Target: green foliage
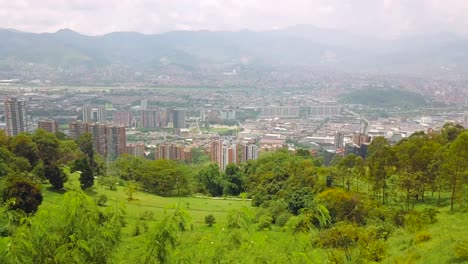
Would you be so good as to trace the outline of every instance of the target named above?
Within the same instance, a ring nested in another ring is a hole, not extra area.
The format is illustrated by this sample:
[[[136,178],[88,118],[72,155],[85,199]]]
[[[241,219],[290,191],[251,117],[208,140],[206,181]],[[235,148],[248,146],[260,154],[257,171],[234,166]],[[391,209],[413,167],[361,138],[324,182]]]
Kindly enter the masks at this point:
[[[212,227],[216,222],[215,216],[211,214],[207,215],[205,217],[205,224],[210,227]]]
[[[90,162],[92,167],[94,167],[94,147],[92,135],[89,133],[85,133],[81,135],[80,136],[76,141],[77,144],[79,148],[88,158]]]
[[[2,201],[5,202],[10,201],[8,204],[8,210],[21,210],[27,214],[31,214],[36,212],[43,199],[41,192],[40,187],[29,180],[14,176],[9,176],[4,187],[2,189]]]
[[[97,205],[102,206],[104,206],[106,204],[107,200],[107,196],[105,194],[101,194],[97,197],[96,201]]]
[[[154,213],[151,211],[143,211],[145,212],[141,213],[135,225],[135,230],[134,228],[133,234],[134,236],[138,236],[143,233],[147,233],[149,230],[149,228],[148,221],[152,221],[154,218]],[[143,231],[140,230],[143,228]]]
[[[355,104],[360,104],[367,105],[384,108],[387,107],[392,107],[413,108],[416,106],[422,106],[426,105],[426,101],[422,95],[415,93],[391,88],[387,89],[381,89],[375,87],[371,88],[353,91],[345,95],[341,100],[346,103]]]
[[[458,242],[455,246],[454,251],[457,257],[464,260],[468,260],[468,240],[465,239]]]
[[[249,231],[250,229],[250,224],[252,223],[253,217],[252,211],[248,208],[245,206],[237,210],[234,210],[230,211],[227,217],[227,227],[233,229],[231,228],[236,228],[245,230]]]
[[[297,215],[301,209],[306,207],[312,202],[313,198],[313,194],[310,188],[304,187],[289,194],[287,198],[286,199],[287,205],[288,203],[288,208],[290,212]]]
[[[98,183],[102,186],[109,189],[110,190],[116,191],[120,181],[117,177],[111,176],[98,176]]]
[[[276,217],[275,224],[281,227],[285,226],[288,221],[292,215],[291,213],[285,212],[283,213],[282,213]]]
[[[55,134],[47,132],[41,129],[37,129],[33,135],[32,138],[37,147],[38,155],[40,159],[46,162],[52,162],[57,160],[59,152],[59,141]]]
[[[418,244],[424,242],[425,242],[431,239],[432,237],[431,233],[430,233],[427,231],[419,231],[415,236],[415,243]]]
[[[226,195],[238,196],[240,193],[244,191],[244,177],[238,165],[231,163],[226,166],[226,167],[224,175],[224,184],[223,193]]]
[[[261,231],[262,230],[271,230],[271,226],[273,221],[273,217],[272,216],[268,214],[263,214],[258,220],[257,226],[257,230]]]
[[[126,183],[128,184],[127,185],[125,189],[125,192],[127,196],[127,200],[130,201],[134,200],[135,199],[134,196],[137,190],[138,190],[138,186],[139,186],[137,182],[135,181],[130,181]]]
[[[213,196],[222,196],[223,192],[224,185],[219,168],[217,164],[210,164],[202,168],[196,176],[196,179],[199,185],[199,189]]]
[[[68,180],[67,176],[63,171],[57,164],[53,163],[49,164],[45,163],[44,166],[44,172],[45,178],[47,178],[54,188],[58,189],[62,189],[64,185],[64,183]]]
[[[80,174],[80,185],[81,189],[85,190],[93,186],[94,184],[94,174],[90,163],[87,157],[83,157],[83,158],[76,160],[74,165],[73,168],[74,171],[78,171]]]
[[[17,156],[23,157],[27,159],[28,160],[30,164],[34,166],[38,161],[39,160],[39,156],[37,146],[29,134],[23,133],[21,133],[11,138],[10,148],[12,152],[13,153]]]
[[[184,211],[178,208],[174,212],[174,213],[166,217],[156,226],[155,231],[149,234],[147,238],[147,244],[144,252],[138,256],[136,262],[141,263],[167,263],[171,261],[171,253],[175,248],[179,240],[182,231],[185,231],[191,228],[191,220],[188,214]]]
[[[41,211],[27,224],[22,225],[11,239],[7,249],[0,258],[6,263],[106,263],[114,252],[116,247],[120,241],[122,226],[120,220],[124,212],[120,209],[111,209],[101,212],[90,197],[83,193],[70,191],[65,194],[61,205],[52,211]]]
[[[147,191],[161,195],[167,196],[192,194],[192,170],[186,165],[170,160],[158,160],[152,161],[130,156],[131,155],[124,155],[115,160],[116,173],[124,180],[133,180],[137,182]]]
[[[374,262],[379,262],[383,260],[387,253],[386,246],[383,240],[378,238],[377,234],[374,229],[367,229],[363,227],[359,227],[352,224],[344,223],[339,223],[331,228],[322,230],[319,235],[319,244],[325,248],[328,252],[329,260],[333,262],[343,263],[344,262],[354,262],[363,259]]]
[[[339,188],[331,188],[333,189],[328,189],[318,195],[319,202],[323,204],[329,211],[333,222],[345,221],[350,221],[359,224],[363,224],[368,213],[362,201],[358,194],[351,193]]]
[[[279,151],[272,153],[268,153],[260,157],[256,162],[248,163],[245,168],[246,174],[246,189],[252,193],[252,205],[259,206],[271,200],[284,199],[288,197],[293,198],[292,193],[306,187],[313,189],[318,187],[318,172],[314,160],[292,155],[284,151]],[[295,211],[299,208],[292,208]]]

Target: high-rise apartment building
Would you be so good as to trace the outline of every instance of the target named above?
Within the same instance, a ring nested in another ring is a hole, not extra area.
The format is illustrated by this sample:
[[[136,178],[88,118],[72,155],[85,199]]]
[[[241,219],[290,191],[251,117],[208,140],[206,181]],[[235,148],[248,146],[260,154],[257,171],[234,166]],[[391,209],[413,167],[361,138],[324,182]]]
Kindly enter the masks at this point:
[[[177,109],[176,109],[172,111],[173,113],[173,126],[175,133],[177,133],[178,134],[182,128],[186,128],[186,114],[185,110]]]
[[[336,133],[335,131],[334,143],[335,149],[343,149],[344,147],[344,133],[341,131],[337,131]]]
[[[105,106],[99,106],[87,104],[86,103],[83,107],[82,111],[83,119],[84,122],[94,122],[105,123],[106,121],[106,110]]]
[[[142,143],[138,143],[140,144],[127,144],[126,149],[126,153],[133,156],[138,157],[144,158],[145,156],[145,151],[144,153],[145,147],[146,146]]]
[[[116,125],[128,127],[131,127],[133,116],[131,112],[125,111],[118,111],[113,113],[113,124]]]
[[[107,126],[106,137],[107,142],[106,143],[106,148],[107,153],[106,154],[112,158],[116,158],[120,155],[124,154],[126,151],[126,128],[123,126]]]
[[[147,128],[157,128],[166,127],[168,122],[167,113],[167,112],[161,109],[149,109],[145,110],[142,110],[141,115],[141,123],[142,127]]]
[[[142,110],[146,110],[148,105],[148,100],[146,99],[141,99],[141,108]]]
[[[257,145],[248,143],[249,144],[243,144],[242,147],[242,162],[246,162],[249,160],[254,160],[258,159],[259,149],[259,148]]]
[[[49,120],[42,120],[38,121],[38,128],[39,128],[51,133],[56,133],[60,130],[58,130],[58,125],[56,121],[51,119],[47,119]]]
[[[352,141],[355,145],[360,146],[362,144],[366,143],[370,143],[371,141],[371,137],[367,135],[363,134],[359,133],[361,134],[357,134],[353,135]]]
[[[164,159],[171,160],[184,161],[188,163],[192,161],[193,156],[192,155],[192,149],[181,144],[173,144],[165,143],[158,146],[157,147],[155,151],[155,158],[158,159]]]
[[[6,131],[9,136],[14,136],[22,132],[26,131],[27,127],[26,116],[26,104],[23,99],[11,98],[5,98],[4,102],[4,106],[6,123]]]
[[[88,123],[77,121],[69,123],[69,136],[76,139],[80,136],[85,133],[90,133],[93,138],[93,143],[95,148],[98,153],[106,157],[116,158],[117,156],[125,153],[126,143],[126,128],[123,126],[110,125],[95,123]]]
[[[217,163],[221,171],[224,171],[229,163],[233,163],[238,164],[238,151],[237,144],[232,143],[228,141],[221,141],[215,138],[210,144],[210,155],[212,163]]]

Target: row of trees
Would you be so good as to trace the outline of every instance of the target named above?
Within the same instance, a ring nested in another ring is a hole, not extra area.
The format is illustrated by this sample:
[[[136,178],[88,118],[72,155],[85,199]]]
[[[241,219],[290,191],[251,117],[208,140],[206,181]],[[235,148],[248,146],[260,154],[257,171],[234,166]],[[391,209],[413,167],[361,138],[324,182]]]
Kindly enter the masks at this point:
[[[440,134],[432,134],[428,135],[421,132],[416,133],[392,146],[384,137],[376,137],[369,146],[369,154],[365,160],[350,154],[342,159],[335,160],[334,168],[335,178],[338,178],[342,186],[348,190],[353,186],[358,193],[360,183],[367,183],[367,192],[383,204],[405,201],[407,210],[414,206],[415,202],[424,200],[428,192],[433,196],[437,192],[440,203],[440,196],[443,191],[451,191],[451,207],[452,211],[456,200],[461,198],[462,187],[467,181],[468,157],[468,132],[458,125],[447,124]]]

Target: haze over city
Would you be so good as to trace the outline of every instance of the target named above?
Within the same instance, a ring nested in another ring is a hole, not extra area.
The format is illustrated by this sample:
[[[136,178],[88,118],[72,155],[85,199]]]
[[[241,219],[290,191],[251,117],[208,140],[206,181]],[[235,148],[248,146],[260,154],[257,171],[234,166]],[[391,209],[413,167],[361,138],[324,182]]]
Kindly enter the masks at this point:
[[[15,1],[1,0],[0,5],[0,27],[32,32],[54,32],[63,28],[69,28],[84,34],[96,35],[119,31],[132,31],[151,34],[177,30],[231,30],[236,31],[245,29],[254,30],[269,30],[304,24],[368,35],[384,37],[395,37],[405,35],[448,32],[466,36],[468,32],[468,2],[461,0],[361,0],[357,1],[341,0],[307,0],[273,1],[262,0],[254,1],[243,0],[237,1],[196,0],[154,1],[137,0],[133,1],[93,1],[89,0],[77,1],[48,0],[42,1],[27,0]]]

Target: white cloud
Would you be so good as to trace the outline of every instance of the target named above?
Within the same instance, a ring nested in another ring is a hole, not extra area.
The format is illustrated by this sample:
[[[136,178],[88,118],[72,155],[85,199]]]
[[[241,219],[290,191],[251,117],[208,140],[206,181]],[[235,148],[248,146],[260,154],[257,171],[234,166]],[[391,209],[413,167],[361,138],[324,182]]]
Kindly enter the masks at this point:
[[[37,32],[52,32],[62,28],[69,28],[87,34],[102,34],[112,31],[137,31],[147,33],[155,33],[179,29],[239,30],[243,29],[262,30],[285,27],[297,24],[311,24],[316,26],[342,29],[355,32],[390,36],[416,32],[449,31],[468,35],[468,1],[462,0],[295,0],[282,1],[268,0],[121,0],[117,1],[103,0],[0,0],[0,27]]]

